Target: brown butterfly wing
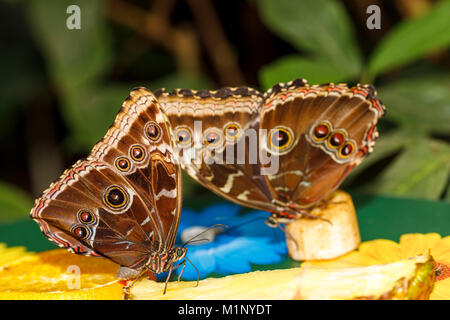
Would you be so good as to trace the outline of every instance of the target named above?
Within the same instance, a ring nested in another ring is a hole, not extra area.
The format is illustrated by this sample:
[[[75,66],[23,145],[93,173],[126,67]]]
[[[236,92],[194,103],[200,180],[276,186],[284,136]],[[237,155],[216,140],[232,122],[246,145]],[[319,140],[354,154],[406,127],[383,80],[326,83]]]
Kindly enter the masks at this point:
[[[35,205],[31,211],[31,217],[38,223],[43,234],[52,242],[60,247],[66,248],[73,253],[98,256],[100,255],[88,245],[77,239],[75,235],[67,231],[67,226],[71,226],[77,224],[77,214],[81,209],[79,202],[84,203],[86,208],[94,208],[98,206],[99,200],[92,197],[84,190],[72,187],[71,182],[78,178],[79,174],[91,169],[87,161],[80,160],[71,168],[66,170],[57,182],[52,183],[49,188],[44,191],[42,196],[35,201]],[[55,199],[62,191],[66,196],[60,199]]]
[[[174,156],[172,141],[172,130],[167,118],[153,94],[144,88],[137,88],[132,91],[124,103],[115,122],[102,140],[93,149],[89,158],[96,159],[106,162],[115,167],[116,171],[125,176],[136,190],[140,190],[143,198],[148,207],[154,207],[155,211],[150,217],[151,224],[161,230],[158,241],[162,247],[170,248],[175,242],[181,210],[181,172]],[[119,161],[125,157],[132,164],[128,170],[121,169]]]
[[[132,91],[105,137],[94,147],[87,160],[79,161],[62,175],[59,181],[53,184],[47,189],[31,211],[31,215],[39,224],[45,236],[58,245],[67,248],[75,253],[106,256],[118,264],[135,268],[141,267],[152,252],[170,249],[175,240],[179,219],[181,200],[180,187],[180,170],[173,157],[170,137],[171,133],[165,116],[151,93],[141,88]],[[149,133],[155,134],[155,140]]]
[[[264,105],[261,112],[261,129],[267,130],[267,135],[262,144],[268,151],[278,156],[279,169],[276,173],[266,175],[267,182],[274,198],[285,205],[307,207],[324,198],[337,188],[353,167],[361,162],[371,151],[377,134],[376,129],[377,120],[384,114],[384,108],[377,98],[375,89],[370,86],[357,86],[349,89],[346,85],[308,85],[305,80],[300,79],[289,83],[277,85],[266,93]]]
[[[219,195],[238,204],[260,209],[267,209],[271,202],[271,196],[267,187],[264,177],[260,176],[260,168],[258,156],[258,145],[248,143],[249,135],[255,134],[256,143],[259,124],[259,113],[263,101],[262,96],[258,91],[247,87],[231,88],[226,87],[216,91],[179,89],[169,93],[162,89],[156,91],[155,93],[174,130],[174,138],[181,165],[191,177],[207,188]],[[186,141],[183,137],[189,137]]]

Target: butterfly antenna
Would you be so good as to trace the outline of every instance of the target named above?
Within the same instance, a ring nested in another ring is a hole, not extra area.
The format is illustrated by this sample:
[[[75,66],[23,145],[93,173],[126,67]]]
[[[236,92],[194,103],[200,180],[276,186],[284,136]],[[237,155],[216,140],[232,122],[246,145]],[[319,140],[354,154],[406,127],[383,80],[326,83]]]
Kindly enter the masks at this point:
[[[184,247],[186,245],[191,244],[197,242],[205,241],[209,241],[210,240],[206,238],[203,238],[199,239],[191,239],[186,242],[182,247]]]
[[[211,226],[194,236],[190,239],[185,242],[182,246],[183,247],[185,247],[187,244],[192,243],[193,240],[199,236],[209,231],[209,230],[222,227],[223,228],[228,229],[228,226],[223,224],[216,224],[212,226]],[[205,239],[200,239],[203,240],[207,240]],[[197,239],[196,241],[198,241]]]
[[[260,220],[263,220],[267,218],[265,217],[257,217],[249,220],[236,225],[228,228],[227,231],[229,231],[243,226],[250,223]]]
[[[229,227],[223,224],[217,224],[210,227],[206,229],[200,233],[196,235],[192,238],[185,242],[182,247],[183,247],[188,244],[190,244],[196,242],[205,241],[210,240],[205,238],[201,239],[193,239],[205,232],[213,228],[223,227],[228,231],[241,227],[244,225],[251,223],[255,221],[262,220],[266,218],[264,217],[258,217],[252,219],[236,225],[231,227]]]

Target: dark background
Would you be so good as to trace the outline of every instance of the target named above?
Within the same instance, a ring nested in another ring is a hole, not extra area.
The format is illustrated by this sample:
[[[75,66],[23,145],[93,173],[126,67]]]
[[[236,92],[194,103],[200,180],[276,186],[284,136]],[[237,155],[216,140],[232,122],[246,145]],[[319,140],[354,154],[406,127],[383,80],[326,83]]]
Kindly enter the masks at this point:
[[[175,0],[138,1],[134,0],[77,1],[73,0],[0,0],[0,223],[26,218],[35,198],[71,164],[88,154],[93,145],[102,138],[130,90],[137,86],[145,86],[152,90],[162,87],[170,88],[214,89],[226,86],[248,85],[263,91],[280,81],[286,82],[300,77],[305,78],[312,84],[329,82],[374,83],[387,110],[387,116],[380,121],[380,137],[373,152],[345,181],[342,188],[365,193],[450,202],[449,180],[450,160],[450,61],[449,57],[450,33],[450,1],[412,0],[375,1],[357,0],[255,0],[251,1]],[[69,30],[66,26],[67,6],[77,4],[81,10],[81,30]],[[209,192],[185,176],[184,195],[193,202],[196,196]],[[380,7],[381,29],[369,29],[365,23],[372,14],[365,12],[370,4]]]

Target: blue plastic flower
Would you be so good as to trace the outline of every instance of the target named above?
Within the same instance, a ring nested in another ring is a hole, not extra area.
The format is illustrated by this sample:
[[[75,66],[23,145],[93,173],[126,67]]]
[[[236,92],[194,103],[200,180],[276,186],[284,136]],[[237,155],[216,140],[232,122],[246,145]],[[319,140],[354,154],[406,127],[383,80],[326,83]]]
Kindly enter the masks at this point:
[[[251,264],[262,265],[279,263],[287,258],[287,250],[284,233],[279,228],[269,228],[263,221],[268,217],[268,213],[263,211],[254,211],[243,214],[239,214],[242,208],[232,204],[217,204],[208,207],[201,212],[196,212],[189,209],[183,209],[178,235],[178,247],[188,242],[187,258],[198,270],[200,279],[205,278],[213,273],[223,275],[251,272]],[[187,280],[197,280],[197,271],[188,261],[180,278]],[[217,224],[226,224],[228,228],[219,227],[207,229]],[[174,270],[178,276],[182,270],[182,266]],[[164,279],[164,275],[160,275],[159,279]]]

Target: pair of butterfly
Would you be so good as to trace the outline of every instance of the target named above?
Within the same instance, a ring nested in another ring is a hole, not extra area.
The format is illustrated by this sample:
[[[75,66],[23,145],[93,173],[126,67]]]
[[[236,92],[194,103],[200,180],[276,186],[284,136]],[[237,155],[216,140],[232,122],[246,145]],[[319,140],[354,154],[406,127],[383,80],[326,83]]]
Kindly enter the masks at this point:
[[[249,87],[225,88],[216,91],[179,89],[169,93],[162,88],[153,94],[144,88],[133,89],[104,138],[96,144],[87,159],[78,161],[70,168],[37,199],[30,215],[39,225],[44,235],[57,245],[77,254],[105,257],[120,265],[118,277],[122,279],[138,278],[142,271],[148,270],[155,273],[166,272],[185,264],[186,247],[175,247],[182,200],[181,167],[200,183],[225,198],[241,205],[272,212],[267,224],[274,226],[308,214],[310,208],[324,199],[337,188],[353,167],[361,162],[372,150],[377,133],[376,126],[378,120],[384,113],[384,107],[377,97],[374,87],[358,85],[350,88],[343,84],[310,85],[302,78],[286,83],[276,85],[263,94]],[[240,142],[250,140],[252,130],[266,133],[247,143]],[[199,121],[206,130],[195,130]],[[266,150],[269,161],[261,154]],[[275,161],[277,170],[270,170]]]

